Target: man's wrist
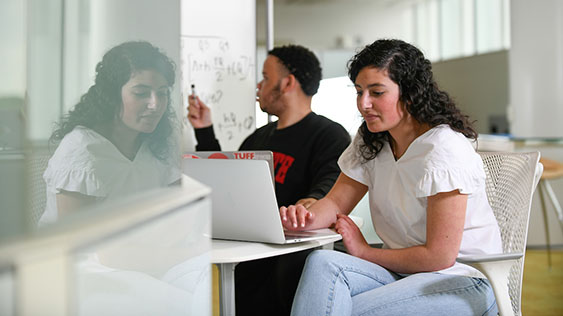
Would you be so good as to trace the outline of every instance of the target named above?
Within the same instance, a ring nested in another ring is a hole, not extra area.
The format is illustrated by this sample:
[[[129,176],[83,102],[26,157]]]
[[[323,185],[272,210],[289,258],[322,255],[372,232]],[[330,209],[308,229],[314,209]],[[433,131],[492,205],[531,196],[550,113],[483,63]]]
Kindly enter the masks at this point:
[[[207,127],[198,128],[194,128],[194,132],[196,137],[196,139],[207,139],[211,138],[214,139],[215,137],[214,131],[213,129],[213,125],[211,125]]]

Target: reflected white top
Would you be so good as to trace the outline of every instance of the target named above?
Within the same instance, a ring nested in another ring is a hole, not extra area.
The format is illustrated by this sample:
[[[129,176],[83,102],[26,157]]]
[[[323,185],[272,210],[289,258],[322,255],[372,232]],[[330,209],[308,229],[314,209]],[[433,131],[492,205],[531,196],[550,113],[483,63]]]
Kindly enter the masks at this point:
[[[480,156],[476,153],[468,139],[460,133],[454,131],[447,125],[441,125],[431,129],[413,141],[400,159],[396,161],[387,142],[375,158],[365,163],[361,162],[357,146],[364,141],[358,134],[339,159],[339,167],[348,177],[368,186],[371,215],[375,230],[386,248],[396,249],[420,245],[426,243],[426,217],[427,197],[442,192],[449,192],[457,189],[468,197],[465,225],[458,256],[502,253],[502,245],[498,225],[486,196],[484,167]],[[439,272],[450,274],[463,275],[484,278],[476,269],[456,262],[455,265]]]
[[[77,126],[64,137],[49,162],[43,177],[46,183],[46,208],[39,221],[39,225],[54,222],[57,218],[56,194],[62,190],[81,193],[85,195],[97,197],[101,200],[117,198],[142,191],[167,186],[180,178],[180,167],[171,161],[161,161],[153,155],[146,143],[142,144],[136,156],[132,161],[125,157],[110,141],[91,129],[81,126]]]

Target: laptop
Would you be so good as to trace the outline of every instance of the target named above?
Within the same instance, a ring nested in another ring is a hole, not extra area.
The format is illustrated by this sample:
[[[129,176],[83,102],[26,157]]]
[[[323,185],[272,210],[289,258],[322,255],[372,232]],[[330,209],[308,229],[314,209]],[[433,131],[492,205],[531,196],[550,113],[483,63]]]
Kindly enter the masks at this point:
[[[268,162],[264,160],[210,159],[183,159],[183,173],[212,188],[211,198],[212,202],[212,237],[216,239],[262,242],[267,243],[284,244],[338,237],[342,237],[331,229],[323,229],[299,232],[290,231],[285,234],[281,221],[275,195],[274,186]]]
[[[241,159],[260,160],[264,160],[268,162],[270,168],[272,179],[274,179],[274,166],[273,151],[267,151],[261,150],[263,151],[208,151],[188,152],[183,155],[184,159],[192,158],[193,159]]]

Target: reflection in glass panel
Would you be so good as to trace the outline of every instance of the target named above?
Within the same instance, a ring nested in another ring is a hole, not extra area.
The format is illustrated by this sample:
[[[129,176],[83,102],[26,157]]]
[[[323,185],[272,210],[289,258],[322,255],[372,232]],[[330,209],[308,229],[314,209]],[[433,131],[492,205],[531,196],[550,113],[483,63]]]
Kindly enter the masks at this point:
[[[25,185],[22,189],[21,194],[25,194],[25,203],[19,211],[25,215],[26,227],[35,230],[38,220],[45,208],[46,187],[42,176],[49,158],[52,153],[47,146],[47,142],[51,134],[54,123],[58,121],[62,114],[61,106],[62,76],[62,20],[63,0],[48,1],[34,0],[29,0],[25,3],[27,52],[26,58],[27,76],[25,84],[26,94],[25,117],[25,130],[27,147],[25,153]]]
[[[63,119],[51,136],[51,140],[57,142],[57,148],[51,158],[43,176],[47,191],[45,211],[39,221],[40,225],[55,222],[58,218],[91,204],[110,199],[120,198],[138,192],[168,185],[178,181],[180,177],[177,144],[177,118],[171,104],[170,92],[175,80],[174,63],[156,47],[145,41],[135,41],[117,45],[108,51],[97,65],[95,82]]]
[[[25,229],[25,215],[22,211],[24,207],[24,174],[25,170],[24,149],[25,138],[24,131],[25,111],[24,107],[26,71],[25,60],[26,51],[25,20],[25,2],[18,0],[1,0],[0,5],[0,37],[2,41],[2,47],[0,51],[0,181],[0,213],[2,217],[0,221],[0,240],[21,234]]]
[[[15,315],[15,295],[14,278],[14,274],[12,269],[0,269],[0,315]]]
[[[27,82],[29,119],[28,134],[32,147],[28,153],[28,196],[31,225],[51,223],[88,205],[124,197],[142,191],[177,183],[179,178],[179,123],[174,107],[178,107],[179,90],[173,90],[179,75],[175,72],[179,54],[179,1],[171,1],[161,4],[146,0],[124,0],[120,1],[98,0],[51,1],[29,0],[27,4],[29,55],[27,59],[30,74]],[[160,12],[151,25],[136,23],[140,18],[156,11]]]
[[[74,256],[71,274],[72,286],[71,315],[111,315],[119,311],[119,315],[211,315],[211,274],[210,255],[211,243],[209,238],[210,232],[210,199],[205,199],[183,205],[143,225],[101,241],[87,248],[77,251]],[[145,208],[152,207],[149,200]]]
[[[28,0],[27,5],[27,61],[28,75],[26,84],[27,92],[27,114],[28,120],[26,127],[28,139],[33,143],[45,143],[52,131],[53,123],[57,121],[62,114],[61,107],[62,71],[62,53],[61,44],[63,39],[62,34],[62,16],[63,5],[62,0],[45,1],[39,0]]]

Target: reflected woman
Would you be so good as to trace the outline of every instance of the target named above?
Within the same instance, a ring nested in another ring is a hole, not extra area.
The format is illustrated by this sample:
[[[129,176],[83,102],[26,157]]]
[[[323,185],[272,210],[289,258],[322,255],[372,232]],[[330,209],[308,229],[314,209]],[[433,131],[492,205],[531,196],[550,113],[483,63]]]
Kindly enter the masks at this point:
[[[63,120],[51,136],[51,141],[60,142],[44,174],[47,190],[47,202],[45,211],[39,221],[40,225],[56,221],[59,217],[92,203],[121,197],[148,189],[166,186],[179,180],[180,173],[176,148],[176,116],[170,102],[170,92],[175,80],[175,64],[157,48],[147,42],[125,42],[109,50],[97,65],[95,82]]]

